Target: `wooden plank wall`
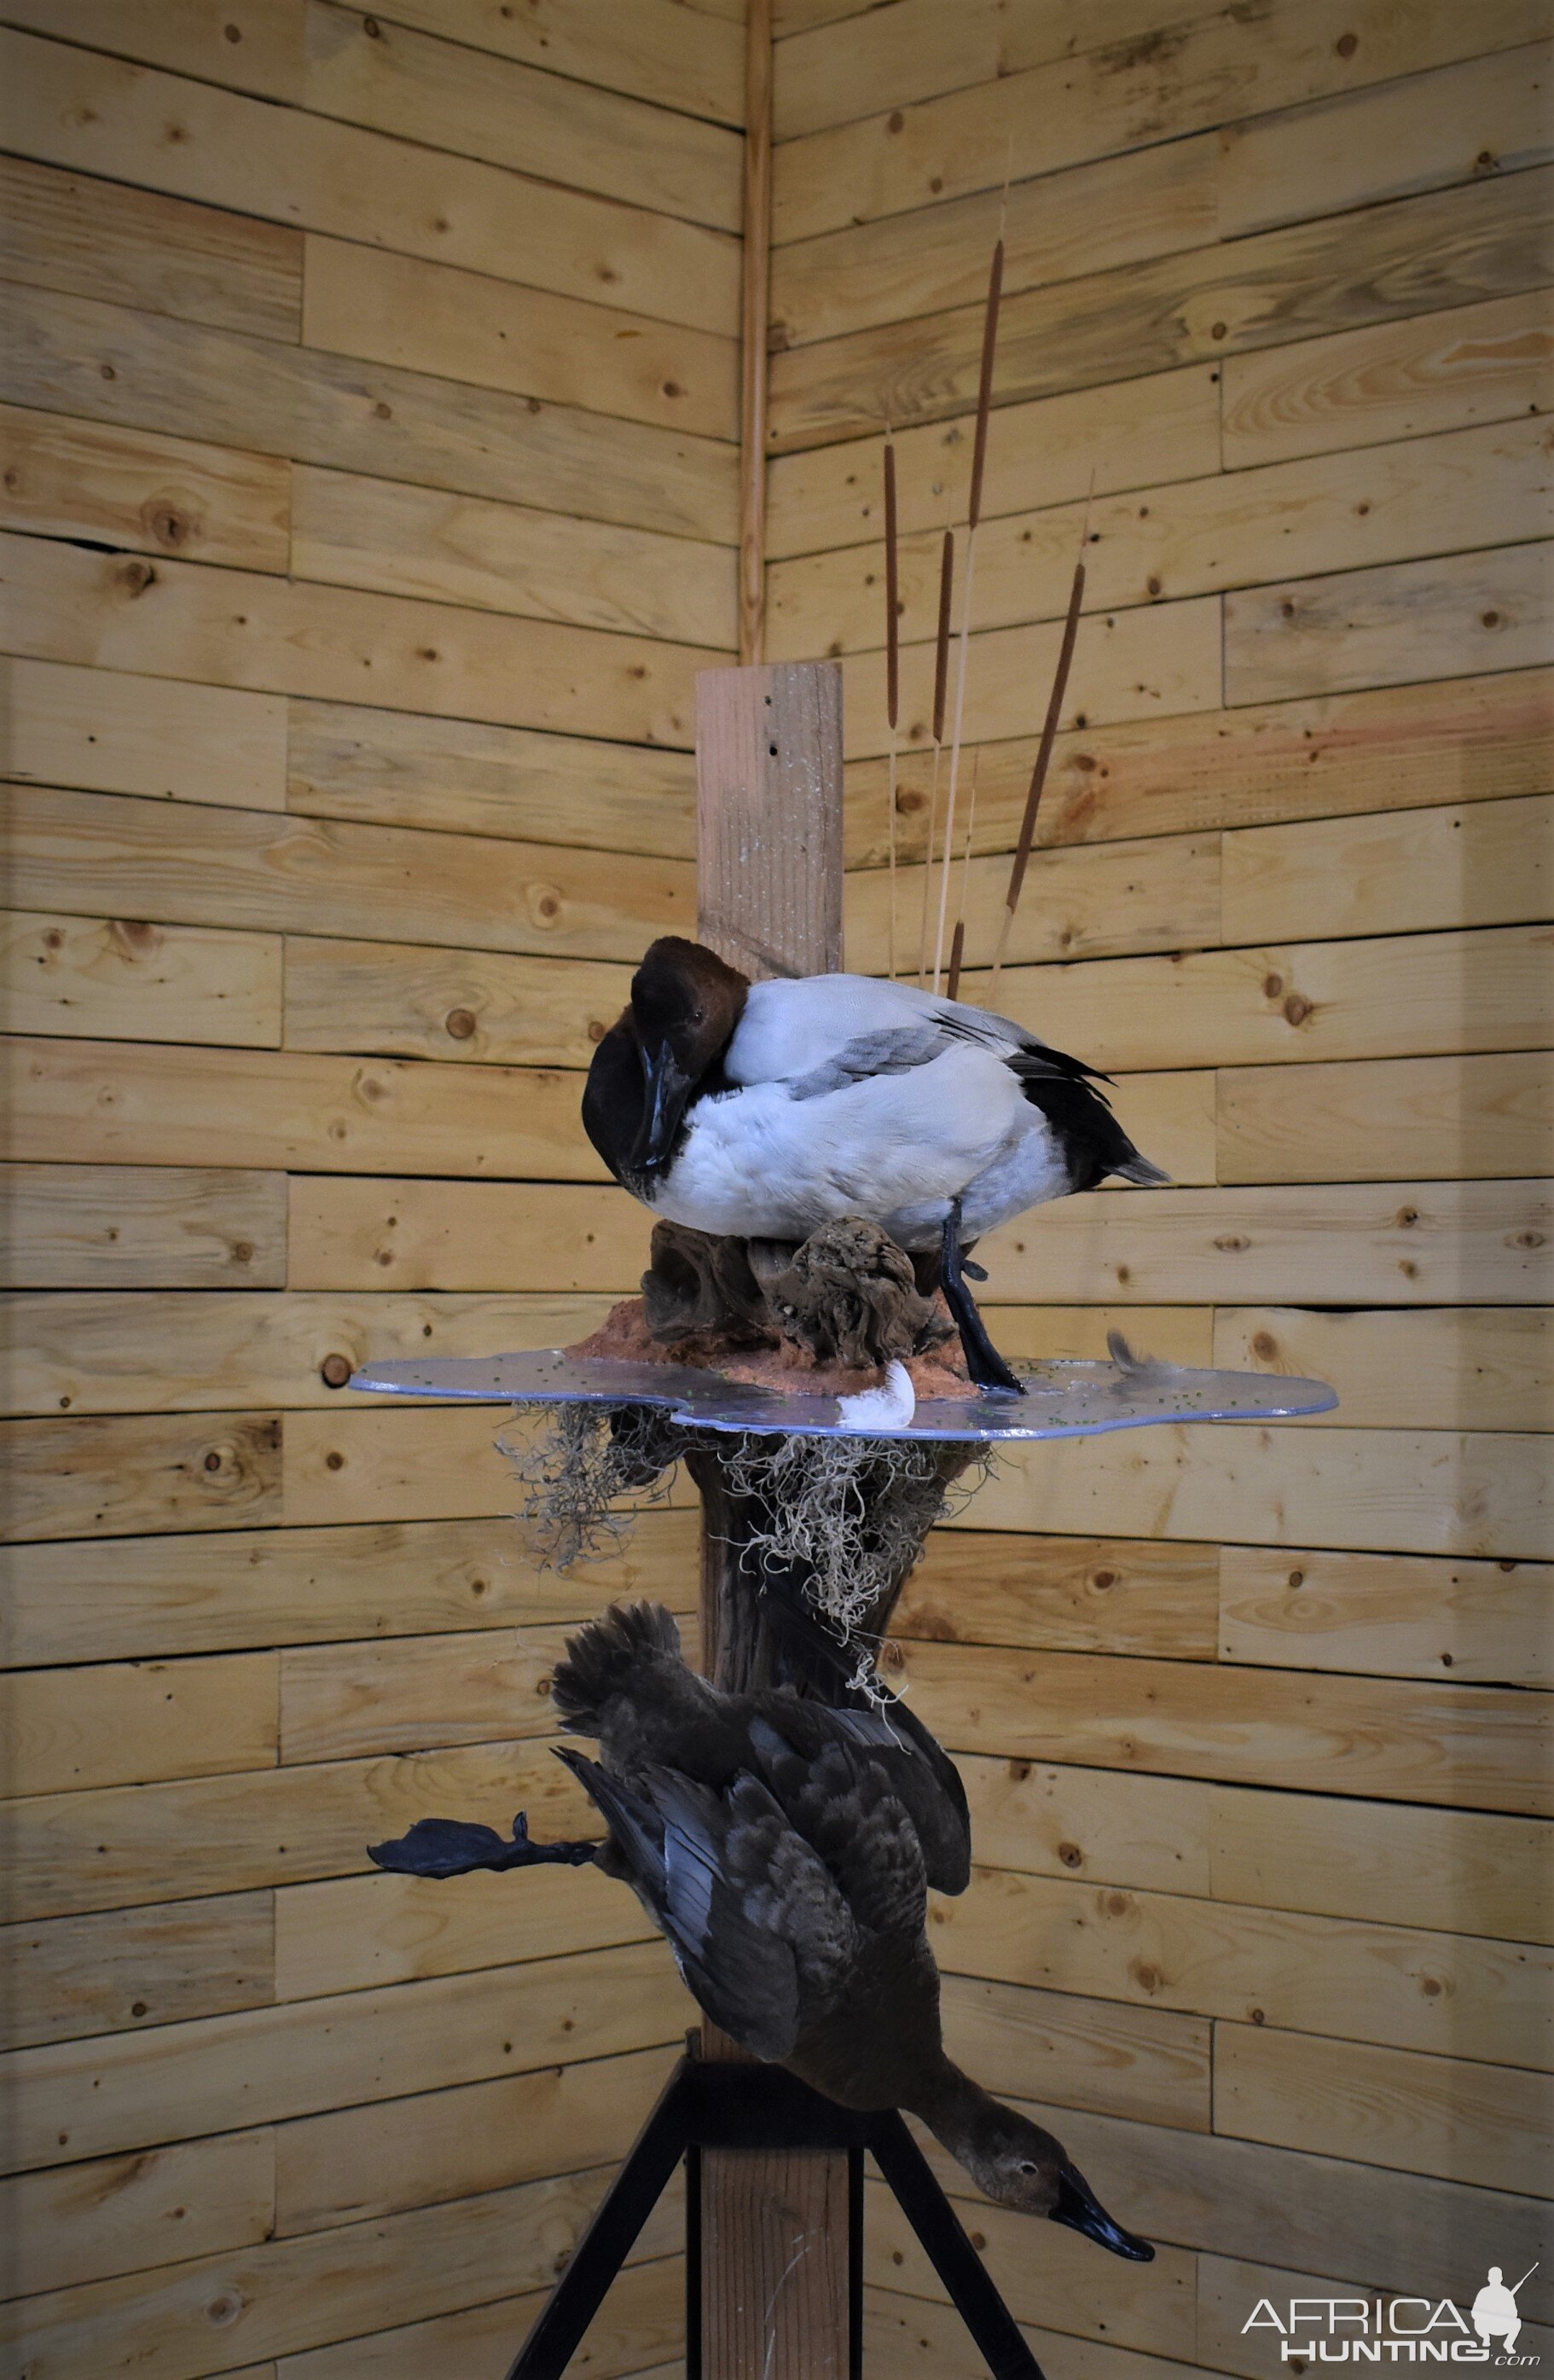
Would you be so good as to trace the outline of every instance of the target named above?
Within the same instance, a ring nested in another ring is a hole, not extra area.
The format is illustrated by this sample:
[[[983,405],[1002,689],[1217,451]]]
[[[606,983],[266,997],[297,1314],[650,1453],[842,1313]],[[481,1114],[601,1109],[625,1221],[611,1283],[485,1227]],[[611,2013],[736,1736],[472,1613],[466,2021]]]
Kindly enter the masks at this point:
[[[983,2078],[1048,2115],[1120,2215],[1163,2243],[1146,2269],[976,2203],[969,2216],[1053,2380],[1149,2380],[1191,2366],[1269,2380],[1278,2340],[1241,2329],[1259,2297],[1392,2290],[1472,2298],[1487,2267],[1548,2258],[1548,1737],[1554,1544],[1536,1434],[1554,1420],[1549,1349],[1551,638],[1548,514],[1548,18],[1524,1],[1281,0],[1229,11],[1125,0],[1082,11],[1035,0],[816,0],[777,43],[769,597],[771,655],[840,654],[848,674],[852,964],[883,965],[886,910],[880,432],[896,426],[904,540],[903,917],[916,922],[929,776],[925,729],[939,533],[964,516],[986,271],[1002,218],[1009,253],[966,698],[980,774],[968,924],[972,997],[981,995],[1091,479],[1087,612],[1002,1006],[1115,1074],[1117,1111],[1179,1186],[1076,1198],[989,1244],[996,1335],[1016,1351],[1099,1354],[1112,1324],[1160,1356],[1328,1375],[1343,1403],[1311,1425],[1128,1435],[1009,1458],[908,1590],[900,1653],[923,1714],[965,1758],[982,1867],[967,1898],[936,1912],[954,2035]],[[978,2370],[896,2215],[877,2206],[870,2245],[873,2343],[883,2368],[939,2377]],[[1523,2296],[1535,2324],[1553,2304],[1547,2262]]]
[[[480,1351],[572,1337],[638,1275],[646,1234],[580,1133],[580,1072],[651,934],[694,918],[692,678],[735,648],[743,37],[737,4],[570,0],[510,10],[463,0],[10,0],[0,7],[0,400],[5,849],[6,1545],[0,1613],[6,1909],[0,1995],[0,2367],[59,2380],[375,2380],[441,2373],[496,2380],[671,2061],[688,2006],[627,1897],[575,1874],[527,1890],[421,1887],[369,1870],[363,1847],[437,1807],[568,1829],[587,1820],[547,1748],[546,1675],[566,1625],[628,1584],[694,1602],[696,1548],[686,1509],[650,1514],[625,1559],[562,1583],[522,1555],[492,1414],[374,1404],[340,1392],[366,1354]],[[631,2374],[679,2353],[682,2276],[667,2206],[590,2343],[590,2373]]]

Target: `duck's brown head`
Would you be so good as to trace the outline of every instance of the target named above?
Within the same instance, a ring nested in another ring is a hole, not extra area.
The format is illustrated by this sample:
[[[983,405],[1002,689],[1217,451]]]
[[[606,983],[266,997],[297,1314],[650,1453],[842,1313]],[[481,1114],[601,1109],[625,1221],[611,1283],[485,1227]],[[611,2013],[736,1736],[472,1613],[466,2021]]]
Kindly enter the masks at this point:
[[[705,946],[680,937],[663,937],[650,946],[632,980],[630,1003],[596,1050],[583,1102],[584,1123],[594,1145],[618,1178],[640,1192],[667,1166],[688,1104],[717,1068],[743,1013],[749,980]]]
[[[941,2075],[911,2103],[990,2200],[1017,2211],[1043,2216],[1077,2231],[1114,2253],[1133,2261],[1152,2261],[1155,2252],[1150,2242],[1126,2230],[1109,2215],[1057,2137],[993,2097],[946,2061]]]

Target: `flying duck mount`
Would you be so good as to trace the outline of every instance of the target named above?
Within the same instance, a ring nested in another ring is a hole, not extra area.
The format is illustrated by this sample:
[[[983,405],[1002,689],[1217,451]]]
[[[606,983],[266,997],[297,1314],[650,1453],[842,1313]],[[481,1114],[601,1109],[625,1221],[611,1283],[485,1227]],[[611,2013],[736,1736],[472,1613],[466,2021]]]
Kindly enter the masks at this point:
[[[692,2042],[509,2372],[508,2380],[558,2380],[677,2165],[686,2164],[687,2380],[855,2380],[863,2370],[862,2179],[865,2149],[874,2156],[996,2380],[1041,2380],[1040,2369],[899,2113],[856,2116],[705,2025]],[[1337,1397],[1323,1382],[1137,1363],[1119,1348],[1111,1362],[1059,1362],[1023,1367],[1021,1400],[979,1391],[919,1402],[908,1421],[850,1420],[835,1397],[777,1393],[690,1366],[583,1358],[558,1351],[365,1366],[349,1384],[361,1390],[511,1404],[650,1411],[682,1445],[703,1501],[702,1657],[717,1685],[737,1694],[784,1682],[828,1701],[847,1699],[845,1664],[832,1681],[794,1668],[792,1610],[815,1582],[811,1570],[772,1548],[771,1500],[739,1465],[740,1449],[796,1439],[856,1439],[922,1450],[913,1512],[883,1510],[901,1474],[880,1464],[868,1522],[890,1553],[856,1633],[878,1644],[949,1484],[980,1447],[1170,1423],[1279,1418],[1329,1410]],[[831,973],[842,967],[842,677],[835,663],[788,663],[704,672],[698,682],[699,939],[755,978]]]

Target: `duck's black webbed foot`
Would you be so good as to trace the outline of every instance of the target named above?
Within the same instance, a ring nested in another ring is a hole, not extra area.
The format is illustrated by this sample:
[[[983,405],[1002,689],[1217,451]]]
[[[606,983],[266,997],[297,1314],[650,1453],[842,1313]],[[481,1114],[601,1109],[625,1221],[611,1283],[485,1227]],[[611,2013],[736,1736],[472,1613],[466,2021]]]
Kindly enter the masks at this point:
[[[504,1839],[494,1828],[480,1823],[433,1817],[418,1820],[405,1836],[368,1848],[368,1857],[384,1870],[433,1877],[446,1877],[480,1869],[503,1870],[542,1864],[581,1865],[592,1862],[601,1845],[591,1841],[560,1841],[537,1845],[528,1836],[526,1814],[520,1811],[515,1818],[511,1840]]]
[[[976,1386],[993,1393],[1022,1396],[1025,1388],[991,1342],[964,1276],[968,1272],[980,1281],[988,1278],[984,1269],[967,1264],[960,1247],[960,1211],[958,1202],[953,1202],[946,1217],[941,1238],[941,1274],[945,1297],[959,1330],[970,1376]]]

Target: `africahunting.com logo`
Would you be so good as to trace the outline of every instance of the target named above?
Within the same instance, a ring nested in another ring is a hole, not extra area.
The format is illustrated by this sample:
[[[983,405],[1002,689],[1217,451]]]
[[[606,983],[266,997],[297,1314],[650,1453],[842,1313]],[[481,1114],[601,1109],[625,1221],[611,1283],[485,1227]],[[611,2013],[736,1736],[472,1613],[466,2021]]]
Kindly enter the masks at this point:
[[[1278,2335],[1280,2360],[1304,2367],[1309,2363],[1456,2362],[1522,2368],[1537,2365],[1538,2355],[1515,2350],[1523,2325],[1517,2295],[1536,2268],[1536,2264],[1514,2286],[1506,2286],[1500,2266],[1493,2266],[1466,2313],[1452,2301],[1403,2296],[1388,2298],[1305,2296],[1289,2300],[1281,2312],[1268,2297],[1260,2300],[1243,2327],[1243,2336],[1263,2329]]]

